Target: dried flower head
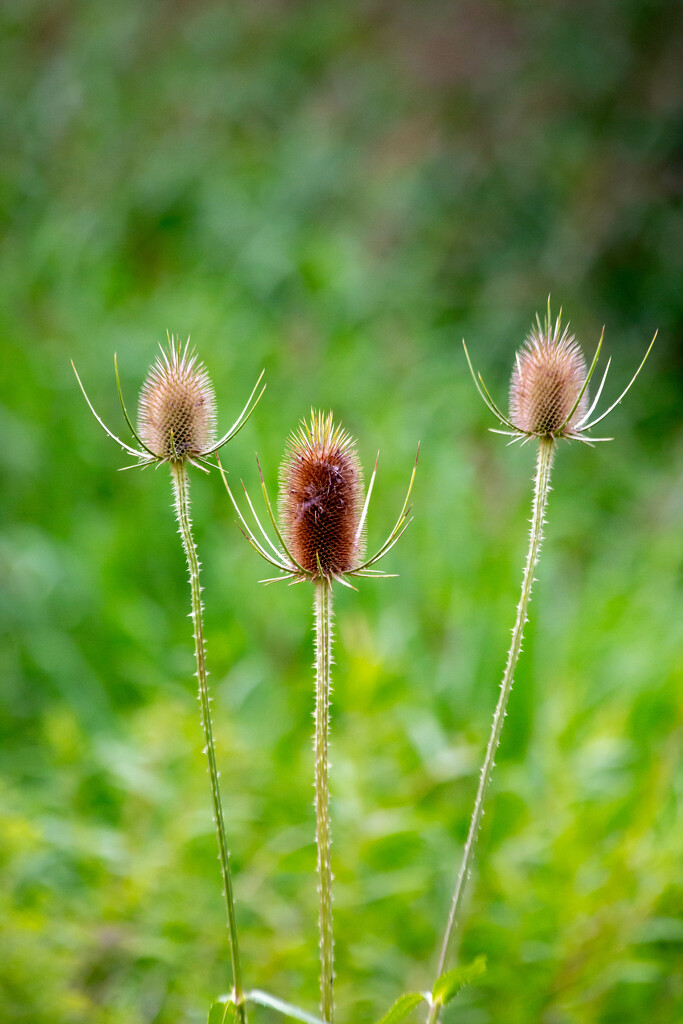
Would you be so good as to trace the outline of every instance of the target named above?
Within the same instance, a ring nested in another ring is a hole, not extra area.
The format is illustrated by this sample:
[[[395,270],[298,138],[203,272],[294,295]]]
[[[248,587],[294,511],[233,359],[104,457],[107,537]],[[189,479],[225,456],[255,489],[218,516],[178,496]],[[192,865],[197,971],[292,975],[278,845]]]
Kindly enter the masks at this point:
[[[199,468],[207,467],[206,459],[234,437],[249,419],[266,387],[256,394],[263,375],[262,371],[244,408],[233,425],[221,439],[216,441],[216,411],[214,390],[206,369],[187,343],[183,349],[177,339],[169,336],[167,352],[161,347],[161,355],[153,365],[141,389],[137,431],[128,415],[122,394],[116,357],[114,361],[117,387],[124,418],[140,449],[133,448],[111,432],[94,409],[72,362],[73,369],[89,408],[106,433],[137,461],[131,468],[163,463],[179,464],[187,462]]]
[[[339,427],[334,426],[331,413],[326,417],[320,413],[313,415],[310,424],[303,422],[289,440],[287,452],[280,471],[280,487],[279,508],[282,533],[294,558],[309,574],[329,576],[349,571],[361,561],[362,538],[358,532],[363,506],[363,491],[362,472],[352,437]]]
[[[560,336],[560,322],[558,318],[552,332],[537,319],[536,327],[529,334],[524,347],[517,355],[510,387],[510,421],[523,433],[539,436],[560,436],[572,430],[574,424],[582,420],[588,408],[588,392],[586,387],[587,368],[581,349],[566,327]]]
[[[608,360],[601,382],[592,403],[588,407],[588,386],[597,365],[604,335],[604,328],[591,364],[587,371],[581,348],[567,329],[561,330],[561,312],[553,325],[549,306],[543,325],[538,316],[535,325],[517,356],[510,387],[510,416],[506,416],[494,402],[480,374],[475,374],[464,340],[463,344],[469,368],[480,395],[489,409],[507,429],[494,431],[511,437],[511,443],[518,440],[527,441],[533,438],[574,439],[590,445],[596,442],[612,439],[588,437],[586,433],[599,423],[622,401],[639,374],[655,341],[655,335],[631,381],[618,398],[606,411],[591,420],[603,390],[611,360]]]
[[[216,416],[215,393],[206,368],[198,362],[196,353],[190,353],[188,346],[181,352],[179,345],[171,344],[167,353],[163,350],[152,367],[141,389],[138,418],[138,434],[144,446],[162,461],[181,461],[188,457],[202,456],[211,448],[216,438]]]
[[[256,551],[283,575],[262,582],[270,583],[286,579],[296,583],[306,580],[335,580],[350,587],[349,577],[381,577],[389,575],[371,567],[393,547],[410,522],[408,504],[416,472],[417,457],[404,503],[394,528],[376,553],[369,560],[363,556],[365,523],[377,470],[375,465],[366,496],[364,501],[362,471],[353,440],[347,432],[334,424],[332,414],[325,415],[312,410],[310,423],[302,421],[297,431],[290,437],[280,473],[279,523],[274,514],[259,465],[262,491],[270,520],[279,544],[272,542],[257,516],[254,507],[245,489],[247,503],[266,546],[244,519],[223,473],[224,482],[244,534]]]

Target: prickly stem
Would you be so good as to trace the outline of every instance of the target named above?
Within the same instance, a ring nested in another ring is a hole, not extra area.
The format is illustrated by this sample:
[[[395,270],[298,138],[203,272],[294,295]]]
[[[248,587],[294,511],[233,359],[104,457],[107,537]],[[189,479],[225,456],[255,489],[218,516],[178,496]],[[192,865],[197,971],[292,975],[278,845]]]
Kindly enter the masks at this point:
[[[529,546],[512,638],[486,752],[481,771],[478,789],[438,962],[437,978],[444,972],[447,956],[464,894],[465,886],[471,870],[474,852],[483,814],[485,797],[493,772],[495,756],[499,743],[523,638],[523,632],[534,579],[534,572],[541,547],[555,442],[552,438],[542,438],[539,442]],[[426,1024],[437,1024],[441,1007],[439,1003],[432,1003]]]
[[[228,935],[233,976],[233,994],[239,1024],[248,1024],[241,973],[233,892],[223,812],[220,794],[210,707],[211,700],[208,689],[203,630],[203,614],[199,576],[200,566],[193,537],[190,513],[189,482],[184,462],[170,462],[177,518],[187,560],[190,581],[193,630],[199,689],[198,695],[211,789],[214,820],[216,827],[220,866],[223,881],[228,927]]]
[[[333,1024],[333,983],[334,979],[333,952],[331,838],[330,828],[328,752],[330,690],[331,685],[332,611],[332,585],[324,578],[315,583],[316,706],[315,711],[315,795],[321,971],[321,1007],[323,1019],[327,1024]]]

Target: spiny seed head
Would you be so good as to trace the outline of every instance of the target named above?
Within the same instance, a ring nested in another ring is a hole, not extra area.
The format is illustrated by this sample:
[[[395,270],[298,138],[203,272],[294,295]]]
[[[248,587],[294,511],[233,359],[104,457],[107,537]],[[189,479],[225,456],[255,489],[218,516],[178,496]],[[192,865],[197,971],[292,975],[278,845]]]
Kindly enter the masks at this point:
[[[332,413],[326,416],[312,410],[310,424],[302,421],[298,430],[291,436],[280,472],[279,510],[283,535],[289,549],[296,560],[311,577],[328,577],[350,571],[360,563],[364,539],[357,536],[363,505],[363,486],[362,473],[353,438],[333,423]]]
[[[142,387],[139,401],[138,432],[143,443],[160,461],[181,462],[190,457],[202,455],[210,449],[215,440],[216,428],[216,411],[213,385],[203,364],[197,362],[197,354],[189,351],[189,342],[182,351],[179,342],[172,338],[167,353],[164,349],[152,367]]]
[[[560,335],[560,317],[552,328],[549,317],[542,326],[538,318],[523,347],[517,354],[510,386],[510,420],[520,432],[538,436],[562,436],[571,433],[573,426],[581,422],[587,412],[589,390],[585,390],[573,413],[572,412],[586,380],[587,368],[580,347],[566,327]]]

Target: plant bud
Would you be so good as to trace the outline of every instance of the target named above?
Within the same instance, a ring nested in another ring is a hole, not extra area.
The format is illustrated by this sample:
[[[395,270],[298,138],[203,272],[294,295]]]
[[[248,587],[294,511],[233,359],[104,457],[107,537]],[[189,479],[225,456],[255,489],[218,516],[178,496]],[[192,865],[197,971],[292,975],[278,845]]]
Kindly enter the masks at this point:
[[[538,436],[562,436],[572,431],[573,425],[580,423],[587,410],[589,393],[585,390],[573,414],[573,409],[586,379],[587,371],[583,355],[575,339],[566,329],[559,336],[559,318],[552,332],[549,322],[542,328],[539,321],[528,337],[524,347],[518,354],[510,385],[510,420],[521,432]]]
[[[214,390],[206,369],[186,347],[182,353],[179,345],[172,339],[168,353],[162,351],[162,357],[157,359],[142,387],[139,404],[138,433],[144,444],[161,460],[182,461],[189,457],[198,456],[210,449],[215,440],[216,414]]]
[[[333,425],[332,414],[324,418],[321,413],[312,412],[310,427],[305,421],[290,439],[287,452],[280,471],[280,489],[279,508],[283,535],[292,555],[311,577],[328,577],[350,571],[360,563],[363,538],[356,536],[363,506],[363,489],[362,472],[353,440],[346,432]]]

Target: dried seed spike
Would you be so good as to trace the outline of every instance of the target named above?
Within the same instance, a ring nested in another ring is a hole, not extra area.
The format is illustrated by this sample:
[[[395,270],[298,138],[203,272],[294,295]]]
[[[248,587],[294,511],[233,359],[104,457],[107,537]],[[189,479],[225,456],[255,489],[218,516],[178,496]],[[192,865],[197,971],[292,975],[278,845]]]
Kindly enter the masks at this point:
[[[588,407],[588,390],[582,392],[587,374],[586,364],[579,345],[566,327],[560,335],[560,317],[552,327],[549,318],[542,327],[540,322],[533,328],[517,358],[510,385],[510,419],[516,428],[525,434],[554,437],[570,434],[575,425],[580,424]]]
[[[142,387],[139,404],[138,433],[143,443],[158,459],[177,462],[206,453],[215,441],[216,431],[216,414],[214,390],[205,367],[197,361],[197,354],[189,350],[189,341],[183,350],[176,339],[170,338],[168,351],[163,350],[152,367]]]
[[[362,471],[353,440],[347,432],[334,424],[332,414],[325,415],[312,410],[310,423],[303,421],[288,442],[288,448],[280,472],[279,510],[283,536],[293,557],[312,578],[330,578],[352,570],[362,559],[363,535],[357,536],[363,505],[363,488]]]

